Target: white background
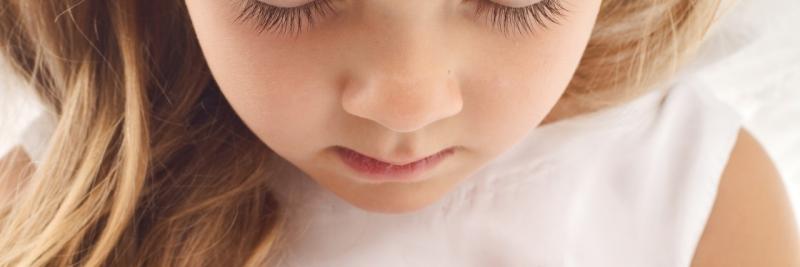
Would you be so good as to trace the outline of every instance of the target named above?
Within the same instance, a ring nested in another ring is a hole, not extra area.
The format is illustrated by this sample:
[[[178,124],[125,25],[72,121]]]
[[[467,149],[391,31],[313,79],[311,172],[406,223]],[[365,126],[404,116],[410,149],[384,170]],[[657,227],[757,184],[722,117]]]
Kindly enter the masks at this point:
[[[721,22],[714,27],[708,41],[695,61],[684,73],[703,80],[713,85],[714,94],[737,109],[745,120],[745,125],[762,143],[773,158],[784,179],[795,207],[795,213],[800,218],[800,1],[794,0],[742,0],[726,13]],[[38,114],[39,108],[33,99],[19,94],[22,85],[5,75],[4,66],[0,65],[0,127],[0,154],[4,154],[11,145],[17,143],[19,133],[31,119]]]

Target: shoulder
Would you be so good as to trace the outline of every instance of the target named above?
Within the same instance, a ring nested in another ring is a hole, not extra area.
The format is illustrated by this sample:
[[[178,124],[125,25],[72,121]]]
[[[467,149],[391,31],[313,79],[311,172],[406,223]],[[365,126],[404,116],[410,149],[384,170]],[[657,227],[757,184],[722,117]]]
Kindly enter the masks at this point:
[[[697,267],[710,266],[800,266],[800,244],[797,227],[787,192],[780,176],[770,158],[758,141],[747,130],[741,129],[727,164],[720,179],[717,196],[704,231],[697,246],[692,265]]]
[[[9,152],[4,155],[0,156],[0,201],[5,202],[13,195],[17,188],[22,183],[23,179],[30,175],[34,171],[34,166],[30,158],[22,146],[17,146],[12,148]]]

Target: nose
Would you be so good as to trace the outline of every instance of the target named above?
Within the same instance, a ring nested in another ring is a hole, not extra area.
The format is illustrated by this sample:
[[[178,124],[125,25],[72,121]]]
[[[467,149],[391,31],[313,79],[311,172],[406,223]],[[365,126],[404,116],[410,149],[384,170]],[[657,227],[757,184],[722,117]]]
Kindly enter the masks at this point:
[[[432,31],[419,27],[392,31],[392,37],[388,39],[384,36],[360,43],[358,62],[360,70],[351,75],[343,90],[341,102],[344,110],[350,114],[373,121],[395,132],[408,132],[415,131],[440,120],[456,115],[462,110],[463,100],[456,73],[452,70],[451,59],[442,41],[436,40]]]
[[[395,132],[409,132],[418,130],[432,123],[457,114],[461,111],[463,104],[460,93],[455,83],[450,81],[446,78],[447,74],[443,74],[420,78],[409,76],[396,76],[373,79],[361,88],[347,88],[342,97],[342,103],[344,110],[353,115],[374,121]]]

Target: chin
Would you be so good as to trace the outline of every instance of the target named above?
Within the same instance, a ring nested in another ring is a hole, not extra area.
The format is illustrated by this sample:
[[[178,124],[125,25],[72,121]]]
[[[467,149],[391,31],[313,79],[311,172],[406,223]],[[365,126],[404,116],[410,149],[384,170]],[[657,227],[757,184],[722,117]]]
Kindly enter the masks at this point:
[[[416,188],[409,188],[401,185],[402,189],[394,188],[367,189],[368,192],[364,195],[354,196],[342,196],[343,199],[354,206],[365,211],[376,213],[395,214],[412,213],[423,209],[430,206],[439,200],[445,195],[447,190],[443,190],[439,188],[425,188],[424,186]]]
[[[399,214],[412,213],[420,210],[431,205],[431,203],[409,203],[405,202],[376,205],[372,203],[357,203],[349,202],[353,205],[365,211],[374,213],[395,214]]]

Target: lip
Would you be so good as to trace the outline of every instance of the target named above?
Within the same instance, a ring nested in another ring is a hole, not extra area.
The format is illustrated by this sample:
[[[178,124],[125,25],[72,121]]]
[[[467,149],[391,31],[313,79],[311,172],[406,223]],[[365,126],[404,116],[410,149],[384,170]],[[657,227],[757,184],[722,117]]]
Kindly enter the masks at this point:
[[[375,182],[398,181],[407,182],[423,180],[422,174],[436,166],[455,152],[455,148],[451,147],[434,154],[412,162],[404,164],[394,164],[370,157],[345,147],[336,147],[336,152],[343,163],[368,180]]]

